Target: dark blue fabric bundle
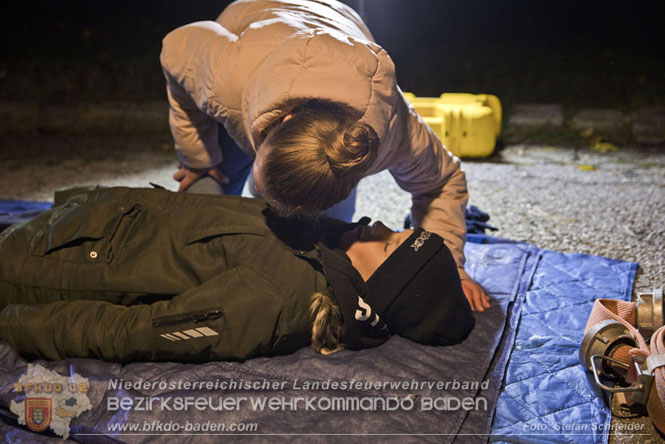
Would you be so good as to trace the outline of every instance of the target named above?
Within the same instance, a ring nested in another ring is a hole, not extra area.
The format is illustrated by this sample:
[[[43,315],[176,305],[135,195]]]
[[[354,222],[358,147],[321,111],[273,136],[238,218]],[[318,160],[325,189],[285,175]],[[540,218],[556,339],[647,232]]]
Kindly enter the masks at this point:
[[[465,209],[465,220],[467,233],[474,234],[485,234],[485,230],[496,231],[499,229],[486,223],[490,218],[489,214],[479,209],[478,207],[471,205]],[[405,217],[404,228],[407,229],[412,228],[411,221],[411,215],[409,214]]]

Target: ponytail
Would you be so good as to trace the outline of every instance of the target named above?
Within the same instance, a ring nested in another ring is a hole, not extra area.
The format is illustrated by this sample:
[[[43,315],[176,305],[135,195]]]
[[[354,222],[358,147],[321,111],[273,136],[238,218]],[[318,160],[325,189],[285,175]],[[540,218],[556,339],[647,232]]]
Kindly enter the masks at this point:
[[[314,318],[312,330],[311,345],[313,349],[320,353],[325,355],[333,353],[344,348],[341,339],[343,331],[343,323],[341,311],[335,302],[328,296],[321,293],[316,293],[311,296],[310,313]]]

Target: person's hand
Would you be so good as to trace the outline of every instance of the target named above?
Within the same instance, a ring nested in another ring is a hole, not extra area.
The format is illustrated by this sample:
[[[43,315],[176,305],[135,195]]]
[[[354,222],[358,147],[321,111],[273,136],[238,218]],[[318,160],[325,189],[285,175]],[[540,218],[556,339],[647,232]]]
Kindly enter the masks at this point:
[[[490,307],[490,300],[480,285],[471,279],[462,279],[461,282],[463,291],[470,305],[472,310],[481,312]]]
[[[189,168],[179,164],[178,171],[173,176],[174,180],[180,182],[178,191],[182,192],[189,188],[190,186],[200,178],[208,175],[221,184],[227,184],[230,182],[228,178],[218,167],[198,169]]]

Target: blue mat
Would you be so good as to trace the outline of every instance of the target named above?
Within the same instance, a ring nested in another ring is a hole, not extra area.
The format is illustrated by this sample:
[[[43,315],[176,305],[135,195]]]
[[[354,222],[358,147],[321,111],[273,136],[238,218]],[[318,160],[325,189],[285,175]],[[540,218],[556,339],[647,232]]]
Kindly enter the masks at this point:
[[[0,230],[1,230],[13,224],[30,220],[31,219],[41,212],[50,208],[53,204],[50,202],[39,202],[19,200],[0,200]]]
[[[637,264],[595,256],[579,254],[565,254],[543,250],[521,310],[520,324],[510,358],[492,429],[492,442],[529,443],[607,443],[612,414],[592,388],[584,368],[578,363],[578,351],[594,299],[603,298],[630,300]]]
[[[42,202],[19,200],[0,200],[0,216],[13,215],[17,215],[28,212],[45,210],[50,208],[53,205],[52,202]]]
[[[308,442],[366,442],[370,440],[389,442],[475,443],[480,442],[557,442],[576,443],[607,442],[610,412],[595,394],[577,360],[577,350],[592,302],[597,297],[629,299],[637,265],[594,256],[557,253],[526,244],[480,235],[470,235],[466,248],[468,272],[492,295],[492,309],[476,315],[476,328],[464,343],[450,347],[426,347],[395,336],[381,347],[357,352],[344,351],[323,357],[306,348],[287,356],[253,359],[243,363],[215,362],[198,365],[171,363],[134,363],[122,365],[87,359],[27,362],[5,343],[0,343],[0,434],[5,442],[63,442],[54,434],[36,434],[17,424],[17,413],[25,397],[12,392],[13,384],[38,371],[52,371],[55,378],[77,374],[86,379],[89,389],[84,396],[90,407],[60,421],[69,430],[69,439],[78,442],[185,442],[193,436],[174,435],[172,430],[162,434],[144,428],[146,424],[218,423],[257,424],[258,430],[242,432],[251,435],[250,442],[290,442],[296,435]],[[294,409],[251,408],[250,404],[228,411],[195,410],[183,411],[109,409],[108,398],[149,396],[159,400],[180,396],[207,397],[215,395],[232,399],[303,398],[331,399],[396,398],[407,404],[393,410],[308,410],[302,405]],[[117,381],[196,382],[270,382],[280,386],[182,390],[169,387],[122,387]],[[453,409],[429,408],[428,400],[451,400],[468,399],[481,409]],[[348,386],[350,381],[412,384],[407,387]],[[560,430],[573,424],[595,424],[596,428],[583,434]],[[225,437],[209,433],[196,435],[196,442],[216,442]],[[339,384],[336,388],[312,386],[317,383]],[[479,383],[461,387],[454,383]],[[126,427],[139,427],[138,432]]]

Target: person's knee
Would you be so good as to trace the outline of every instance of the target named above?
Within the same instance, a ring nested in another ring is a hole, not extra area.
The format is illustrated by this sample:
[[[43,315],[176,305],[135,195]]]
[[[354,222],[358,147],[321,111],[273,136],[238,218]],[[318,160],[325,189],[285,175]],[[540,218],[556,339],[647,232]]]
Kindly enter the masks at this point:
[[[210,194],[221,195],[225,194],[223,190],[222,185],[211,177],[206,176],[199,179],[190,186],[185,192],[187,193],[206,194]]]

